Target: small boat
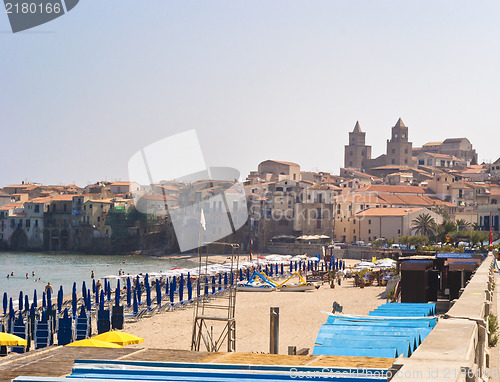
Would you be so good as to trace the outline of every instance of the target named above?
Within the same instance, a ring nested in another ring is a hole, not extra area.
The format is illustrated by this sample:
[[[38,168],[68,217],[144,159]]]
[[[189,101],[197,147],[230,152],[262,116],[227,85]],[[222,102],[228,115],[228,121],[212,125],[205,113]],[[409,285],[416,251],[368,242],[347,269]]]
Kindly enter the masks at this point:
[[[237,291],[258,292],[271,292],[276,290],[277,288],[270,285],[266,283],[252,282],[251,283],[247,282],[241,282],[237,283]]]
[[[282,292],[300,292],[317,289],[321,286],[317,283],[311,282],[307,282],[302,276],[299,272],[295,272],[287,279],[283,282],[277,286]],[[289,283],[290,280],[296,276],[300,279],[298,283]]]
[[[254,272],[248,281],[244,282],[237,282],[237,291],[263,292],[271,292],[277,289],[277,284],[271,279],[266,275],[260,272],[254,271]]]

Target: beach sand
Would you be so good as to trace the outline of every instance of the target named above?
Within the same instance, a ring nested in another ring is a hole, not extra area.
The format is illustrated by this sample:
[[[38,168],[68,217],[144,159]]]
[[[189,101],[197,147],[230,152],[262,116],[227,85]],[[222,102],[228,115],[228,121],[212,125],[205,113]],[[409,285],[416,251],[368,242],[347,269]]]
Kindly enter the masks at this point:
[[[385,287],[372,286],[361,289],[353,286],[353,278],[343,280],[341,287],[337,285],[332,290],[326,282],[317,290],[305,292],[272,292],[266,293],[244,292],[237,292],[236,303],[236,351],[241,352],[269,352],[270,316],[270,307],[279,307],[280,316],[279,327],[279,354],[287,354],[288,346],[295,346],[299,348],[309,348],[312,353],[315,340],[321,325],[325,323],[328,316],[320,311],[331,312],[333,302],[337,301],[343,308],[343,313],[350,314],[365,314],[387,301],[379,296],[385,291]],[[159,314],[136,323],[125,324],[124,331],[137,335],[145,339],[145,343],[132,346],[152,348],[190,350],[194,318],[194,309],[190,307],[170,312]],[[346,261],[348,266],[360,261]],[[221,330],[216,327],[213,334],[218,334]],[[226,352],[226,344],[220,350]]]

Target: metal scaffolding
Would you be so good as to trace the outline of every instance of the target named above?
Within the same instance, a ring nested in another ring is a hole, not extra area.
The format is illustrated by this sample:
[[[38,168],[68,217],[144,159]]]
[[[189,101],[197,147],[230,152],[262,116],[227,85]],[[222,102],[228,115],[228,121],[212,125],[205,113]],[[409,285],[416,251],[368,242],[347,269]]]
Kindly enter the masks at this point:
[[[235,312],[236,294],[237,272],[239,268],[239,262],[240,248],[239,244],[229,243],[221,243],[217,242],[216,245],[231,246],[231,258],[229,279],[227,287],[215,294],[206,293],[207,289],[212,291],[219,286],[212,278],[209,273],[208,264],[208,246],[205,246],[205,257],[202,253],[202,248],[199,249],[199,271],[196,301],[194,312],[194,323],[192,337],[191,350],[199,351],[202,341],[208,352],[219,352],[225,342],[227,342],[227,352],[234,352],[236,349],[236,329]]]

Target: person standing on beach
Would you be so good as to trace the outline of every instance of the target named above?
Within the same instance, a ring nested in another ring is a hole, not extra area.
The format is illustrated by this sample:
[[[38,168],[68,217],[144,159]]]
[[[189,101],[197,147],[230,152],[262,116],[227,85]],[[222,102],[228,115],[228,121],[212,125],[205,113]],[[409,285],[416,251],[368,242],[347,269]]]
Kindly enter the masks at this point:
[[[91,272],[91,279],[94,279],[95,275],[93,269]]]
[[[50,282],[49,281],[46,287],[45,288],[45,292],[48,293],[49,289],[52,294],[53,290]]]

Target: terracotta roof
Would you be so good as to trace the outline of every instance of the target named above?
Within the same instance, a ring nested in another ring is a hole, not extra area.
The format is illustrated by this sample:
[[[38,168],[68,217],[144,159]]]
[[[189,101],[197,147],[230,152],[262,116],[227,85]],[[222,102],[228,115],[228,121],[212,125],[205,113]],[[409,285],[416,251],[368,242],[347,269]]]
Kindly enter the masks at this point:
[[[429,152],[422,153],[433,157],[446,159],[457,160],[458,160],[455,156],[446,154],[435,153]]]
[[[10,215],[10,217],[25,217],[28,215],[25,213],[17,213]]]
[[[403,193],[410,194],[424,194],[427,192],[424,188],[417,186],[392,185],[371,185],[366,187],[364,187],[353,191],[356,192],[368,192],[389,193],[393,193],[395,194],[400,193],[405,194]]]
[[[296,163],[283,161],[271,160],[267,160],[269,161],[278,163],[291,166],[296,166],[301,167]]]
[[[123,186],[130,185],[136,182],[126,181],[122,181],[118,182],[114,182],[109,185],[111,186]]]
[[[423,210],[426,208],[370,208],[366,210],[356,214],[357,217],[382,216],[404,216],[408,215],[417,211]]]
[[[423,147],[428,146],[433,146],[442,145],[443,142],[429,142],[425,144],[424,143]]]
[[[395,126],[396,127],[406,127],[401,118],[399,118]]]
[[[351,194],[347,196],[343,195],[339,195],[335,197],[335,200],[340,203],[344,202],[365,203],[387,204],[387,202],[383,199],[376,195],[363,195]]]
[[[7,205],[6,205],[2,207],[0,207],[0,210],[4,210],[8,211],[8,210],[16,208],[22,206],[22,203],[12,203]]]

